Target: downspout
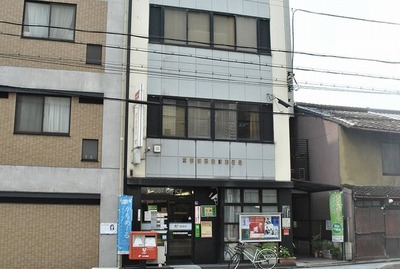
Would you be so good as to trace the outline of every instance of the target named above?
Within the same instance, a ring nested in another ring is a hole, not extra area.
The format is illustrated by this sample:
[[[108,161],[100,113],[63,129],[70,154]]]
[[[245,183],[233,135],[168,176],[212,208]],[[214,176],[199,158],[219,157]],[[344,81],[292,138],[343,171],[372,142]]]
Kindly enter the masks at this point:
[[[130,80],[130,75],[131,41],[131,34],[132,28],[131,24],[132,20],[132,0],[128,0],[128,18],[127,37],[126,70],[126,77],[125,84],[126,82],[125,105],[125,122],[124,127],[125,125],[124,136],[124,176],[123,193],[126,194],[127,190],[127,178],[128,156],[128,137],[129,115],[129,102]]]

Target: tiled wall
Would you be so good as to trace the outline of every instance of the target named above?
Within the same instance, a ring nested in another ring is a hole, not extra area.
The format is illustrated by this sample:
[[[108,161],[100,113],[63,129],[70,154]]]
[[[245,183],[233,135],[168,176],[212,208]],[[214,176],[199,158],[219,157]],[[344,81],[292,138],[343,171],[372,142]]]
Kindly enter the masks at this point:
[[[62,205],[40,204],[24,204],[0,203],[0,236],[1,240],[0,249],[0,268],[31,268],[44,269],[67,268],[82,269],[98,267],[99,220],[99,206],[95,205]]]
[[[86,44],[100,44],[104,46],[106,38],[105,33],[90,33],[78,31],[75,32],[75,41],[56,41],[25,38],[21,37],[24,12],[24,0],[2,0],[0,12],[0,17],[2,22],[0,22],[0,38],[1,42],[0,51],[0,65],[57,69],[68,70],[97,71],[95,72],[103,71],[103,67],[95,65],[86,65]],[[55,0],[53,1],[43,0],[43,2],[56,2],[73,4],[77,4],[76,13],[76,29],[106,32],[107,3],[102,1],[92,0]],[[103,61],[105,56],[104,47],[103,49]]]
[[[14,134],[14,122],[16,94],[9,94],[9,99],[0,99],[0,138],[0,164],[13,165],[43,166],[60,167],[79,167],[100,168],[101,164],[101,147],[103,110],[103,106],[99,104],[89,104],[79,103],[79,99],[75,97],[71,99],[71,107],[70,136],[28,135]],[[99,139],[99,162],[81,162],[82,144],[82,139]]]

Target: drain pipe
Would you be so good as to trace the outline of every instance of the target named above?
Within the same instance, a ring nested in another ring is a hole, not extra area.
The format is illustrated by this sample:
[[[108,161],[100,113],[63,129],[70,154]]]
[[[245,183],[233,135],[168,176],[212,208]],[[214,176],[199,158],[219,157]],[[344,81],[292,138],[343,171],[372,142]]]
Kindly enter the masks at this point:
[[[125,102],[125,115],[124,146],[124,167],[123,169],[124,173],[123,177],[124,181],[123,186],[123,194],[126,194],[127,190],[127,178],[128,156],[128,137],[129,115],[129,104],[130,104],[129,100],[130,96],[129,97],[130,87],[130,80],[131,46],[131,37],[132,25],[131,27],[132,19],[132,0],[128,0],[128,18],[127,37],[126,68],[126,77],[125,81],[126,85]]]

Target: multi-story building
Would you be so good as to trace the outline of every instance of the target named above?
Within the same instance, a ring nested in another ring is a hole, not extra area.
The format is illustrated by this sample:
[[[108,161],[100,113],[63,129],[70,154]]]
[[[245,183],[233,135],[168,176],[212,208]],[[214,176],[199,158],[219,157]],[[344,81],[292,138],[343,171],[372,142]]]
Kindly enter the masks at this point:
[[[239,240],[239,216],[240,212],[253,213],[281,212],[285,207],[286,227],[281,243],[291,248],[292,236],[290,225],[291,189],[290,173],[289,110],[287,105],[291,100],[288,84],[288,74],[291,70],[290,53],[289,9],[288,1],[248,0],[229,0],[217,1],[205,0],[183,1],[140,0],[134,1],[131,11],[132,25],[130,68],[130,98],[132,103],[129,110],[130,122],[128,131],[125,194],[133,196],[134,214],[133,230],[159,230],[161,239],[165,241],[167,263],[211,263],[223,261],[223,246]],[[127,258],[123,264],[130,264]]]
[[[124,46],[124,36],[115,34],[124,30],[125,1],[69,0],[3,0],[0,12],[0,115],[0,227],[0,268],[87,268],[116,265],[116,236],[110,228],[100,233],[101,224],[116,223],[118,194],[122,188],[120,171],[123,149],[121,145],[121,102],[115,100],[124,96],[123,70]]]

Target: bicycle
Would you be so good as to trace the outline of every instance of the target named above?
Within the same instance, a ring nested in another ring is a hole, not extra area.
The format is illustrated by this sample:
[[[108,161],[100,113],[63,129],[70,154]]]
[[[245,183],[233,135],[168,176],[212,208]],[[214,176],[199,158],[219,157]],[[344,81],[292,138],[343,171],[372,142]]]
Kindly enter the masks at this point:
[[[246,245],[251,246],[244,242],[239,242],[235,247],[235,254],[231,258],[228,265],[228,269],[236,269],[238,268],[243,256],[244,256],[257,268],[267,269],[268,268],[274,268],[278,260],[276,252],[271,249],[264,249],[256,248],[254,254],[246,250]]]

